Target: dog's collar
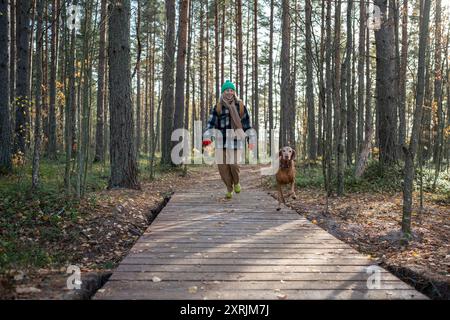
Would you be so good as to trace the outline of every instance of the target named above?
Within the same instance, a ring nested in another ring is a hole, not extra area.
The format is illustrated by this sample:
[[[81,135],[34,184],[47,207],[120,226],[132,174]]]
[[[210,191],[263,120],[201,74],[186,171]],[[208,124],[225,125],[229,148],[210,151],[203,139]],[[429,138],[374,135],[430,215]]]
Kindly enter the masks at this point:
[[[286,160],[288,161],[284,160],[284,162],[282,158],[280,161],[280,167],[284,169],[287,169],[291,167],[291,164],[292,160]]]

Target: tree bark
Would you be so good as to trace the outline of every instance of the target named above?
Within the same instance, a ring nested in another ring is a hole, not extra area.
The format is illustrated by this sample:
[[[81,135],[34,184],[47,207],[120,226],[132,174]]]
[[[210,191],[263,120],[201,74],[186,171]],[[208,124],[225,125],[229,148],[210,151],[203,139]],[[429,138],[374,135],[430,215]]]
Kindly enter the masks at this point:
[[[220,62],[219,41],[220,35],[218,22],[219,18],[219,7],[218,9],[219,3],[218,5],[219,0],[214,0],[214,19],[215,41],[215,96],[216,102],[219,98],[220,94],[220,85],[219,81],[220,77]]]
[[[9,81],[10,79],[10,108],[13,109],[15,104],[15,100],[16,94],[15,96],[16,83],[15,78],[16,80],[16,63],[17,59],[16,54],[16,9],[17,3],[16,5],[16,0],[10,0],[10,6],[9,4],[10,12],[10,26],[9,30],[10,34],[10,38],[9,42],[10,48],[10,64],[9,68],[10,76]],[[13,115],[12,112],[14,110],[11,110],[10,118],[11,120]]]
[[[236,20],[237,22],[236,29],[237,27],[237,51],[238,57],[237,55],[238,75],[238,95],[242,98],[244,90],[244,67],[243,56],[244,56],[243,52],[242,19],[242,0],[236,0],[237,6]]]
[[[36,71],[35,96],[35,103],[36,113],[35,117],[34,146],[32,165],[32,190],[36,190],[38,188],[40,180],[39,174],[41,141],[42,139],[41,125],[42,97],[42,91],[43,78],[42,65],[43,43],[44,39],[43,28],[43,22],[44,0],[37,0],[37,19],[36,42],[36,55],[35,53]]]
[[[273,109],[273,50],[274,20],[274,0],[270,0],[270,22],[269,31],[269,72],[268,77],[269,75],[268,84],[269,89],[268,96],[268,103],[269,133],[269,154],[272,154],[272,148],[273,150],[272,141],[272,131],[274,128]]]
[[[312,34],[312,9],[311,0],[305,0],[305,27],[306,31],[305,44],[306,53],[305,51],[306,59],[306,102],[308,113],[307,121],[308,123],[308,158],[315,161],[317,153],[317,146],[315,124],[315,113],[314,98],[313,75],[313,58],[311,32]]]
[[[141,88],[141,61],[142,47],[140,33],[141,27],[140,29],[141,21],[141,1],[137,0],[137,14],[136,27],[137,49],[136,74],[136,86],[137,90],[136,97],[136,128],[135,132],[136,144],[135,151],[136,149],[136,157],[138,161],[141,147],[141,103],[142,99]]]
[[[402,13],[402,35],[401,58],[399,74],[399,139],[399,143],[402,147],[405,142],[406,134],[406,75],[408,60],[408,0],[403,0]]]
[[[397,152],[396,145],[397,135],[396,106],[397,88],[396,81],[397,77],[395,73],[396,68],[395,63],[394,23],[391,14],[387,15],[387,0],[375,0],[375,5],[379,6],[382,17],[381,28],[375,32],[377,64],[377,112],[378,133],[380,150],[380,161],[384,164],[393,164],[397,158],[396,154]]]
[[[103,123],[104,116],[105,100],[104,102],[105,86],[105,77],[106,69],[105,65],[106,53],[106,38],[107,10],[107,0],[101,0],[101,10],[100,27],[99,42],[98,65],[97,101],[96,120],[96,126],[95,151],[94,162],[102,162],[104,158],[104,121]]]
[[[333,94],[334,106],[336,114],[335,118],[338,122],[333,125],[338,128],[337,133],[338,133],[337,142],[337,193],[339,196],[343,194],[344,186],[344,157],[345,145],[344,136],[346,120],[345,102],[341,104],[341,95],[342,91],[341,84],[341,72],[340,68],[341,64],[340,59],[340,40],[341,36],[340,31],[341,0],[337,0],[335,11],[335,26],[334,49],[334,89]],[[346,75],[345,70],[342,74]]]
[[[413,182],[415,174],[414,162],[414,158],[417,150],[420,126],[422,118],[422,114],[424,97],[425,75],[425,53],[429,31],[430,1],[421,0],[419,42],[418,66],[417,73],[416,96],[416,103],[413,124],[409,146],[403,148],[405,155],[405,163],[403,195],[403,205],[402,228],[402,232],[405,240],[409,240],[411,237],[411,220],[412,202]]]
[[[280,107],[280,147],[289,145],[295,148],[295,139],[292,139],[289,117],[294,116],[288,113],[291,111],[290,103],[292,102],[291,96],[291,88],[292,82],[291,78],[290,57],[291,27],[290,11],[289,0],[282,0],[282,36],[281,59],[280,63],[281,65],[281,78]]]
[[[10,58],[9,54],[10,50],[10,11],[9,0],[0,0],[0,30],[3,30],[0,34],[0,175],[9,173],[12,169],[11,154],[11,131],[10,108],[10,68]]]
[[[254,41],[253,45],[254,49],[254,71],[253,69],[254,85],[253,90],[254,102],[252,110],[254,115],[253,129],[257,132],[259,132],[259,83],[258,79],[259,75],[258,70],[258,49],[259,51],[258,44],[258,1],[254,0]],[[256,152],[258,152],[258,144],[256,144]]]
[[[358,87],[357,91],[358,99],[358,152],[360,153],[363,149],[364,117],[364,61],[366,53],[365,50],[366,17],[366,5],[365,1],[360,1],[359,29],[358,54]]]
[[[442,39],[441,22],[441,0],[436,0],[435,27],[435,62],[434,85],[434,98],[433,105],[437,105],[436,123],[434,132],[435,132],[433,161],[435,165],[436,171],[439,172],[440,168],[440,161],[442,145],[443,123],[442,98],[442,51],[443,43]]]
[[[16,42],[17,58],[16,81],[16,104],[15,135],[14,154],[19,151],[23,154],[25,153],[26,145],[26,141],[28,136],[29,126],[29,116],[30,96],[29,81],[30,73],[29,54],[30,24],[31,0],[22,0],[16,7]]]
[[[161,164],[166,165],[170,165],[171,163],[170,155],[171,151],[171,135],[173,127],[174,103],[174,76],[175,36],[175,0],[165,0],[166,8],[166,29],[164,51],[163,78],[163,82],[162,86],[163,90],[162,111],[162,125],[161,148],[162,153]]]
[[[352,61],[353,37],[352,20],[353,0],[347,0],[347,13],[346,17],[347,31],[346,56],[345,61],[346,71],[345,80],[346,78],[345,91],[346,102],[343,106],[343,110],[346,106],[346,120],[342,117],[346,123],[347,134],[346,137],[346,163],[350,166],[353,161],[353,156],[355,149],[356,142],[355,127],[356,129],[353,91],[353,65]]]
[[[130,0],[122,0],[109,3],[111,7],[109,21],[109,83],[110,123],[110,145],[111,175],[109,183],[110,188],[118,187],[135,188],[139,187],[137,178],[138,168],[136,161],[135,154],[133,134],[133,121],[131,97],[130,50]]]
[[[59,18],[59,0],[53,0],[52,3],[51,42],[51,61],[50,72],[49,95],[49,121],[48,128],[49,132],[48,151],[48,157],[51,159],[56,159],[57,144],[56,135],[56,108],[57,110],[56,101],[56,82],[58,63],[58,47],[59,25],[58,26]]]
[[[174,126],[174,130],[181,128],[185,128],[184,117],[186,105],[185,100],[185,84],[186,58],[187,36],[189,6],[190,0],[180,0],[180,8],[178,30],[178,45],[177,58],[176,81],[175,103]],[[176,140],[173,145],[177,144]],[[185,140],[188,137],[184,137]],[[183,151],[187,153],[187,150]]]

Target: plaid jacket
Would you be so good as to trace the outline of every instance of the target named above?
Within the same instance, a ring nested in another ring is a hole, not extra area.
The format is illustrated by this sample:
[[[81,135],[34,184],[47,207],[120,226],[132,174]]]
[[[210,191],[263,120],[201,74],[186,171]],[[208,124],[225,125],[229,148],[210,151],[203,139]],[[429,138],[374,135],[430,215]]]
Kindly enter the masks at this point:
[[[218,129],[222,133],[223,141],[220,141],[220,139],[216,139],[216,148],[239,149],[243,149],[245,141],[231,138],[227,139],[227,129],[232,129],[231,124],[231,117],[229,109],[226,107],[221,107],[221,115],[217,114],[216,105],[211,108],[209,119],[207,123],[207,127],[205,132],[203,136],[205,140],[210,138],[215,135],[211,129]],[[253,132],[246,132],[247,130],[252,128],[251,121],[247,107],[244,104],[244,114],[241,121],[243,127],[243,131],[247,133],[248,138],[254,139],[255,137]],[[235,104],[236,109],[239,115],[239,102]]]

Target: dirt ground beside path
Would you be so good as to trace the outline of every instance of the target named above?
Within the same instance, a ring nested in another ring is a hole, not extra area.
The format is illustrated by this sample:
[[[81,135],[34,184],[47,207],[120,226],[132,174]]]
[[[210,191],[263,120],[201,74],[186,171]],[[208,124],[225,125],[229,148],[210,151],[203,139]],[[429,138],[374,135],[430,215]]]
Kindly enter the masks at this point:
[[[80,207],[81,214],[76,222],[68,222],[62,226],[66,234],[77,234],[77,237],[68,237],[62,241],[48,243],[46,249],[53,252],[58,251],[67,253],[67,262],[62,265],[37,268],[7,270],[6,274],[0,275],[0,299],[84,299],[89,298],[89,293],[102,285],[115,267],[126,255],[136,241],[147,228],[173,192],[177,190],[186,189],[194,183],[199,183],[211,173],[216,171],[214,166],[189,166],[187,176],[182,176],[182,171],[178,170],[165,173],[152,182],[142,182],[142,190],[131,190],[125,189],[105,190],[95,193],[96,205],[82,203]],[[67,290],[66,280],[71,275],[66,273],[68,265],[75,265],[80,267],[84,290]]]

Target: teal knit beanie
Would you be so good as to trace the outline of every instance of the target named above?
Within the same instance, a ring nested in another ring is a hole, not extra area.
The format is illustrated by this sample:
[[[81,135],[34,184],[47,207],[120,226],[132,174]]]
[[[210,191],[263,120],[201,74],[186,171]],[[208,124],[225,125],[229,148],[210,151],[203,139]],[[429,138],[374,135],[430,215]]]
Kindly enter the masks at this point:
[[[235,85],[229,80],[225,80],[227,81],[222,85],[221,92],[223,93],[224,91],[228,89],[232,89],[232,90],[236,91]]]

